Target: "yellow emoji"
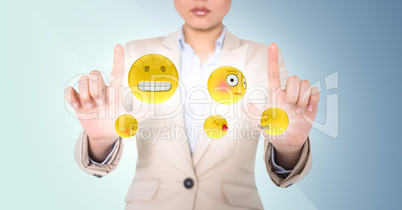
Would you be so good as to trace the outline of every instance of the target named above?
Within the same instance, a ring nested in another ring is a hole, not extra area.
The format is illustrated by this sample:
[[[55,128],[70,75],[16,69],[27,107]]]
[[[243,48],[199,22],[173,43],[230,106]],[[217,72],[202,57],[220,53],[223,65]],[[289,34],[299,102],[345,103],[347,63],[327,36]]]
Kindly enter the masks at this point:
[[[227,132],[228,128],[228,124],[225,118],[222,117],[218,115],[213,115],[209,117],[208,117],[205,122],[204,125],[204,131],[210,138],[214,139],[218,139],[223,137]]]
[[[148,54],[141,57],[134,62],[130,69],[128,76],[128,83],[130,87],[131,91],[135,97],[143,102],[151,104],[158,104],[163,102],[169,99],[175,92],[178,86],[179,79],[177,70],[173,62],[164,56],[157,54]]]
[[[235,67],[227,66],[223,66],[216,69],[210,76],[208,82],[208,90],[212,98],[219,103],[226,105],[233,104],[239,101],[244,95],[247,87],[247,83],[245,78],[242,72]]]
[[[278,135],[284,133],[287,128],[289,123],[289,119],[287,114],[283,109],[275,107],[272,107],[264,111],[261,117],[261,125],[263,130],[267,133],[271,135]]]
[[[138,123],[136,119],[136,118],[131,115],[127,114],[126,114],[119,116],[115,122],[115,127],[116,133],[120,136],[124,138],[128,138],[134,136],[136,133],[138,129]]]

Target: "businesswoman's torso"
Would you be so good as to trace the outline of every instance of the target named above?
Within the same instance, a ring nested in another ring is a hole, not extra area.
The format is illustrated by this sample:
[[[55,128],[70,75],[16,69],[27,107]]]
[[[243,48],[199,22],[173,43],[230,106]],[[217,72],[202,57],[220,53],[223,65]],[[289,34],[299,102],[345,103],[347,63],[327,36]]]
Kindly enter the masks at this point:
[[[168,100],[160,104],[152,105],[144,104],[129,94],[125,94],[126,106],[136,118],[145,118],[141,122],[136,136],[138,155],[135,177],[126,197],[126,209],[182,209],[263,209],[255,183],[254,172],[256,151],[260,135],[258,128],[243,111],[242,104],[246,98],[257,104],[257,108],[264,109],[268,98],[267,67],[268,46],[266,45],[239,39],[226,30],[221,51],[218,59],[210,68],[206,68],[204,74],[208,76],[217,66],[232,66],[241,70],[247,80],[247,90],[243,99],[233,105],[221,105],[214,101],[206,92],[202,107],[205,119],[211,115],[218,114],[226,118],[229,129],[224,138],[216,140],[209,139],[202,131],[202,126],[195,137],[196,142],[192,153],[188,142],[185,115],[187,111],[184,107],[186,92],[182,81],[174,95]],[[163,55],[169,58],[177,67],[180,81],[188,77],[188,69],[182,69],[182,47],[178,41],[180,31],[164,37],[132,41],[125,45],[125,77],[128,78],[128,73],[133,62],[143,55],[154,53]],[[280,55],[280,68],[281,83],[285,85],[288,75]],[[200,84],[206,89],[206,84],[208,77],[203,76]],[[125,78],[124,84],[128,90],[128,82]],[[153,114],[149,117],[143,117],[149,113]]]

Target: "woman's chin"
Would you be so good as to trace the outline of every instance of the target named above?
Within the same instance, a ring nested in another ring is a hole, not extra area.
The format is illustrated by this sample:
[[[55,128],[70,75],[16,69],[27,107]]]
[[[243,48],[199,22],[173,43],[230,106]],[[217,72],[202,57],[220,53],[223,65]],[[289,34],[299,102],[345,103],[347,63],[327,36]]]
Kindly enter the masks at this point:
[[[189,27],[195,30],[199,30],[206,31],[211,30],[223,24],[221,23],[213,24],[209,21],[201,20],[197,20],[199,21],[194,21],[185,24],[189,26]]]

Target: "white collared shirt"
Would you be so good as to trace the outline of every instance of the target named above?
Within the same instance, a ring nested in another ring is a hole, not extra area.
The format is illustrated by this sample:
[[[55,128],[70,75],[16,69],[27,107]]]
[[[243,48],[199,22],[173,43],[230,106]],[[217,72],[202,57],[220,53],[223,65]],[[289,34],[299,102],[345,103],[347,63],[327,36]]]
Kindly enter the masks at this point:
[[[180,31],[179,30],[178,40],[181,51],[181,73],[180,80],[184,87],[186,93],[186,97],[191,97],[191,101],[207,99],[208,95],[207,87],[206,87],[210,72],[217,68],[217,66],[223,46],[223,42],[226,34],[226,28],[223,27],[222,31],[215,43],[216,47],[214,52],[206,62],[202,64],[200,59],[191,46],[186,43],[182,27]],[[184,120],[189,144],[191,152],[193,155],[197,140],[197,135],[201,132],[203,132],[203,125],[205,120],[204,111],[205,107],[203,103],[193,103],[189,104],[189,100],[185,100],[184,105]]]

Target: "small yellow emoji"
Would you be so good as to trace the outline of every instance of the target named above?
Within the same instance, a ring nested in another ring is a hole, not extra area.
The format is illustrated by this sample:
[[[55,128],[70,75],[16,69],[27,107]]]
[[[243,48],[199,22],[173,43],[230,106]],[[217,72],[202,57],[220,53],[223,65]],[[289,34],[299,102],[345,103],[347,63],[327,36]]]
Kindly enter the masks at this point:
[[[219,103],[226,105],[234,104],[240,100],[244,95],[247,87],[247,83],[245,78],[242,72],[235,67],[227,66],[223,66],[216,69],[210,76],[208,82],[208,90],[212,98]]]
[[[179,79],[177,70],[173,62],[164,56],[157,54],[148,54],[141,57],[134,62],[130,69],[128,76],[128,83],[130,87],[131,91],[135,97],[143,102],[151,104],[158,104],[163,102],[169,99],[175,92],[178,86]]]
[[[115,127],[116,133],[120,136],[124,138],[128,138],[134,136],[136,133],[138,129],[138,123],[136,119],[136,118],[131,115],[127,114],[126,114],[119,116],[115,122]]]
[[[289,123],[289,119],[287,114],[283,109],[275,107],[272,107],[264,111],[261,117],[261,125],[263,130],[267,133],[271,135],[277,135],[281,134],[286,131],[287,128]]]
[[[228,128],[228,124],[225,118],[222,117],[218,115],[213,115],[209,117],[208,117],[205,122],[204,125],[204,131],[210,138],[214,139],[218,139],[223,137],[227,132]]]

